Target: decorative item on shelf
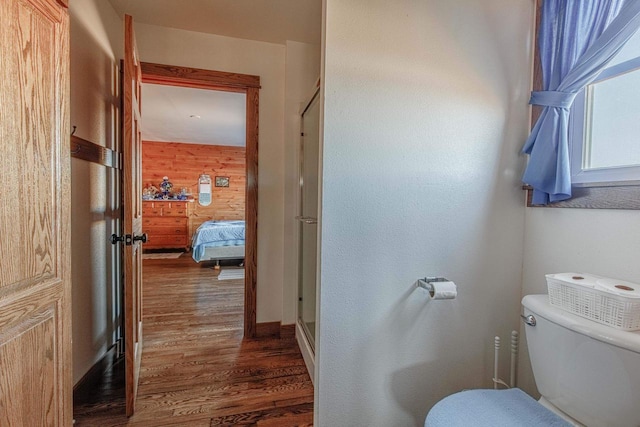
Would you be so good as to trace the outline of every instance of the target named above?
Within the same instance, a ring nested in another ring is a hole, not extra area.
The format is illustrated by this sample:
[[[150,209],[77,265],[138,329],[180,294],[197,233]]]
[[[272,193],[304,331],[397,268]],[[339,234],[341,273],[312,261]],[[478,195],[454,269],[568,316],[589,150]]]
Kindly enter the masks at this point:
[[[173,189],[173,184],[170,182],[168,177],[164,175],[163,180],[160,184],[160,187],[162,191],[162,198],[164,199],[168,199],[171,193],[172,187]]]
[[[178,193],[176,197],[177,197],[178,200],[187,200],[188,196],[187,188],[183,187],[182,189],[181,187],[180,193]]]
[[[156,199],[159,193],[160,193],[157,187],[153,185],[148,184],[143,190],[142,196],[143,200],[151,200]]]
[[[218,187],[229,187],[229,177],[217,176],[215,178],[215,186]]]

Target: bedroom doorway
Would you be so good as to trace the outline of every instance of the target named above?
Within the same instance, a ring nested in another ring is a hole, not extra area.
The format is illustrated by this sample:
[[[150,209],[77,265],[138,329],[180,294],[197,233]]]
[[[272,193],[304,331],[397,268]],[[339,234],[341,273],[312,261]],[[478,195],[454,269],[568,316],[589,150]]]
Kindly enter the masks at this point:
[[[153,87],[202,89],[219,92],[228,102],[237,104],[240,96],[244,105],[245,118],[244,123],[245,133],[244,162],[243,166],[244,172],[244,251],[244,338],[256,337],[256,309],[257,227],[258,121],[260,78],[255,76],[149,63],[141,63],[143,84]],[[207,204],[207,194],[211,197],[212,191],[219,187],[229,190],[228,194],[232,194],[232,186],[238,186],[239,175],[216,173],[208,174],[197,169],[198,183],[177,193],[197,192],[200,200]],[[170,212],[168,221],[180,221],[196,202],[177,200],[160,200],[157,207],[149,205],[151,215],[166,211]],[[171,237],[173,247],[190,247],[192,232],[207,219],[206,214],[195,218],[187,237]],[[215,259],[237,258],[238,241],[231,250],[231,254],[217,252],[228,251],[230,247],[213,249]],[[236,146],[222,149],[221,157],[228,168],[240,149]],[[166,154],[181,148],[176,145],[164,145],[156,148]],[[191,147],[191,154],[195,156],[204,155]],[[211,256],[208,249],[202,249],[201,256]],[[197,112],[193,112],[190,118],[198,121]],[[159,182],[156,189],[162,193],[163,189]],[[151,248],[157,247],[150,237]],[[156,237],[156,244],[167,245],[164,241],[160,243]],[[146,107],[147,103],[143,108],[143,116]],[[227,212],[227,217],[233,213]],[[191,144],[180,144],[186,146]]]

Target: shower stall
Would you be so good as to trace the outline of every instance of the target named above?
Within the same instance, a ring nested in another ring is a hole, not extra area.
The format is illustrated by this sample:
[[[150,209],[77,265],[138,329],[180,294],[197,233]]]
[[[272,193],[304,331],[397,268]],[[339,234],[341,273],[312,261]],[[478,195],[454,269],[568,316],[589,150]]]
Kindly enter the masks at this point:
[[[299,214],[296,218],[298,222],[298,234],[299,238],[298,251],[298,317],[296,335],[312,379],[313,375],[317,332],[316,301],[317,284],[316,273],[317,269],[318,219],[319,173],[319,131],[320,113],[319,88],[312,96],[302,112],[301,121],[300,165]]]

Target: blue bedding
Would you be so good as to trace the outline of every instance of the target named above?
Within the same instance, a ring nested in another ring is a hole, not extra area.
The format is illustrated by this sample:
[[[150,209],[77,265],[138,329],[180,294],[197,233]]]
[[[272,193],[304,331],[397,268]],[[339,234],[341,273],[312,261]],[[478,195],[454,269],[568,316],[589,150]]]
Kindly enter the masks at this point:
[[[245,244],[245,220],[220,221],[216,220],[210,220],[201,224],[196,231],[192,239],[193,259],[198,262],[201,261],[206,247],[229,246],[241,246]]]

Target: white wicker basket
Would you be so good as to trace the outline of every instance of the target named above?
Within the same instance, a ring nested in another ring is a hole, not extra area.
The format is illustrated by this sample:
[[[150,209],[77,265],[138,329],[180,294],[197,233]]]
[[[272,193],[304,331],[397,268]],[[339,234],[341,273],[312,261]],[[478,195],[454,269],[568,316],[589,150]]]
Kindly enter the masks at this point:
[[[617,329],[631,331],[640,330],[640,285],[632,283],[588,274],[574,273],[546,274],[550,304],[583,317],[612,327]]]

